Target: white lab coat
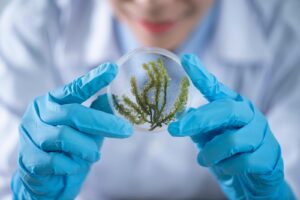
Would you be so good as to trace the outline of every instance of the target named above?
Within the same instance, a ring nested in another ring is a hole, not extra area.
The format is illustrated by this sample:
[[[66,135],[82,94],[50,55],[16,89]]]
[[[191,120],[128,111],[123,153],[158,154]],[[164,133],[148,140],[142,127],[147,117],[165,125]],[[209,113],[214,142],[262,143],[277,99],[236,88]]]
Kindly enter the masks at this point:
[[[94,0],[14,0],[6,10],[0,23],[0,199],[10,199],[10,182],[11,176],[16,167],[18,132],[17,128],[21,117],[28,103],[35,97],[64,84],[85,73],[98,64],[108,60],[115,61],[120,57],[120,51],[112,30],[112,14],[106,1]],[[225,84],[251,99],[268,118],[272,130],[281,145],[285,168],[286,179],[298,197],[300,197],[300,174],[298,169],[300,165],[300,22],[300,2],[296,0],[249,1],[245,0],[222,1],[217,23],[214,28],[214,34],[206,44],[204,52],[199,55],[207,68]],[[189,138],[172,138],[168,133],[158,134],[135,133],[131,138],[125,140],[107,139],[102,149],[102,159],[93,166],[78,198],[93,200],[98,199],[193,199],[220,199],[224,197],[217,183],[207,169],[196,164],[196,149]],[[202,103],[194,101],[194,106]]]

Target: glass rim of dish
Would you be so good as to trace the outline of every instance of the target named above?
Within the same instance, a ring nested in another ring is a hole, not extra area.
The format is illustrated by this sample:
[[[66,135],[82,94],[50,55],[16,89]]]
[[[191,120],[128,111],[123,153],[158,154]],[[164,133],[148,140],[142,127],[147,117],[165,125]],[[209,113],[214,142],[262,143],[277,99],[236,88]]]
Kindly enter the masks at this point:
[[[142,47],[135,49],[125,54],[118,59],[116,63],[118,66],[118,67],[122,65],[128,60],[132,58],[135,54],[142,53],[150,53],[159,54],[165,56],[169,58],[175,62],[179,65],[181,66],[181,64],[180,60],[177,55],[168,50],[157,47]]]

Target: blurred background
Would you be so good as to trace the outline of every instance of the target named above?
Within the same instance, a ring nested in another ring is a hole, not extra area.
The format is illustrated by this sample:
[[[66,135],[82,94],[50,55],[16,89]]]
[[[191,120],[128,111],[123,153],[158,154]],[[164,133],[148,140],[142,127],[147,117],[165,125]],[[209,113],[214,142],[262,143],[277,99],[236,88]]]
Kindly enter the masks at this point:
[[[0,16],[2,14],[3,10],[3,8],[11,1],[9,0],[0,0]]]
[[[108,59],[117,59],[119,55],[115,56],[113,44],[123,41],[118,52],[126,51],[135,46],[135,41],[123,24],[117,24],[115,29],[109,30],[113,21],[107,21],[109,12],[105,13],[96,2],[106,2],[99,0],[78,0],[69,8],[67,3],[60,5],[61,10],[65,10],[66,14],[58,13],[56,3],[50,8],[39,2],[71,2],[73,1],[32,0],[9,0],[0,0],[0,17],[4,16],[4,9],[21,2],[26,2],[27,6],[21,5],[17,11],[11,9],[6,19],[17,19],[18,24],[12,24],[13,20],[0,24],[0,200],[9,199],[11,178],[15,170],[17,159],[18,126],[29,101],[37,95],[45,94],[50,88],[57,87],[88,71],[100,61]],[[271,6],[275,1],[224,1],[226,12],[219,12],[225,16],[219,29],[210,28],[215,26],[214,17],[204,25],[204,29],[197,26],[197,37],[187,41],[188,52],[197,52],[205,48],[205,42],[211,40],[215,30],[217,36],[215,49],[211,53],[212,57],[207,54],[206,64],[216,76],[234,89],[243,90],[243,95],[256,100],[255,104],[261,100],[260,105],[269,111],[273,105],[267,105],[268,101],[272,102],[276,107],[271,114],[272,131],[276,133],[283,150],[286,163],[285,167],[287,180],[300,197],[300,136],[299,132],[300,110],[300,81],[293,81],[300,77],[300,23],[298,12],[300,8],[292,9],[293,5],[281,10],[282,3]],[[169,200],[173,197],[198,196],[203,198],[214,197],[220,199],[224,197],[214,176],[208,173],[207,168],[199,167],[196,161],[197,154],[195,146],[189,138],[175,138],[167,134],[136,134],[128,140],[107,140],[102,151],[101,163],[97,163],[89,175],[82,189],[82,196],[99,196],[106,195],[114,198],[135,196],[140,197],[147,194],[149,198],[153,195],[167,195]],[[272,35],[271,41],[262,33],[271,33],[269,27],[287,20],[286,24],[279,24],[278,33]],[[48,30],[56,30],[52,33],[56,38],[51,38],[54,42],[59,41],[58,49],[51,48]],[[12,64],[6,68],[2,59],[2,47],[5,51],[8,59]],[[260,2],[260,7],[249,7],[248,14],[243,11],[247,8],[239,9],[240,5],[257,5],[253,2]],[[115,81],[115,85],[123,94],[126,88],[130,87]],[[21,16],[30,16],[35,23],[28,27],[27,19]],[[43,8],[42,12],[35,11],[34,3]],[[269,57],[278,51],[281,55],[274,55],[275,60],[269,61]],[[216,7],[212,15],[218,16],[220,7]],[[273,68],[268,66],[274,63],[277,70],[269,74]],[[194,92],[198,99],[202,99],[201,92]],[[6,25],[7,32],[2,32],[1,25]],[[298,72],[294,66],[292,62],[297,62]],[[268,90],[271,80],[274,85]],[[127,1],[131,2],[151,2],[149,1]],[[280,20],[282,16],[287,16],[287,19]],[[31,9],[36,12],[29,12],[25,9]],[[110,38],[116,34],[119,38]],[[126,2],[121,0],[113,0],[117,2]],[[255,95],[263,93],[263,97]],[[280,34],[285,34],[282,40]],[[131,75],[137,75],[135,70]],[[15,74],[11,73],[16,67]],[[278,48],[271,51],[271,47]],[[55,62],[60,64],[51,66]],[[266,67],[259,66],[266,63]],[[134,14],[138,9],[133,9]],[[21,38],[26,34],[26,39]],[[5,101],[1,101],[5,96]]]

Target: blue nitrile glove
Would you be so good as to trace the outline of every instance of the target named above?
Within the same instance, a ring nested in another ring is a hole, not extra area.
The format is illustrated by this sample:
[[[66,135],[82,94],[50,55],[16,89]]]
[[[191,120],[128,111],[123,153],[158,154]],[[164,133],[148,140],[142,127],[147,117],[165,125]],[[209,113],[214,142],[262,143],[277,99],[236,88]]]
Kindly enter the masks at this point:
[[[117,65],[108,63],[101,65],[87,74],[75,80],[69,84],[57,90],[52,91],[45,95],[35,99],[28,108],[21,122],[20,129],[20,147],[18,164],[19,164],[18,170],[15,174],[12,181],[12,188],[15,199],[74,199],[79,192],[82,184],[92,164],[98,160],[100,155],[99,151],[103,141],[104,137],[121,138],[125,138],[130,136],[133,130],[131,125],[127,122],[113,115],[106,112],[86,107],[80,104],[102,88],[109,84],[114,78],[117,72]],[[100,99],[99,97],[96,104],[101,104]]]
[[[172,136],[190,136],[200,151],[197,158],[199,164],[205,167],[209,167],[218,180],[225,194],[231,199],[294,199],[293,193],[284,179],[283,162],[280,147],[269,127],[266,119],[263,115],[249,100],[233,91],[217,81],[216,77],[206,71],[198,59],[192,55],[184,55],[182,58],[182,65],[195,86],[205,97],[210,103],[198,108],[191,108],[181,117],[176,121],[169,125],[168,130]]]

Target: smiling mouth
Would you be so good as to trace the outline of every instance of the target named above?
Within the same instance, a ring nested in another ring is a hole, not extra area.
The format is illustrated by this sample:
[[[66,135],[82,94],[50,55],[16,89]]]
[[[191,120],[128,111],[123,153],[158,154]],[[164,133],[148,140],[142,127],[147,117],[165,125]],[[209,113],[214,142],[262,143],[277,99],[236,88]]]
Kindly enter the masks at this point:
[[[144,20],[140,20],[142,21],[139,21],[139,24],[145,29],[149,32],[156,34],[163,33],[168,31],[174,27],[175,26],[175,22],[173,21],[157,22],[152,22]]]

